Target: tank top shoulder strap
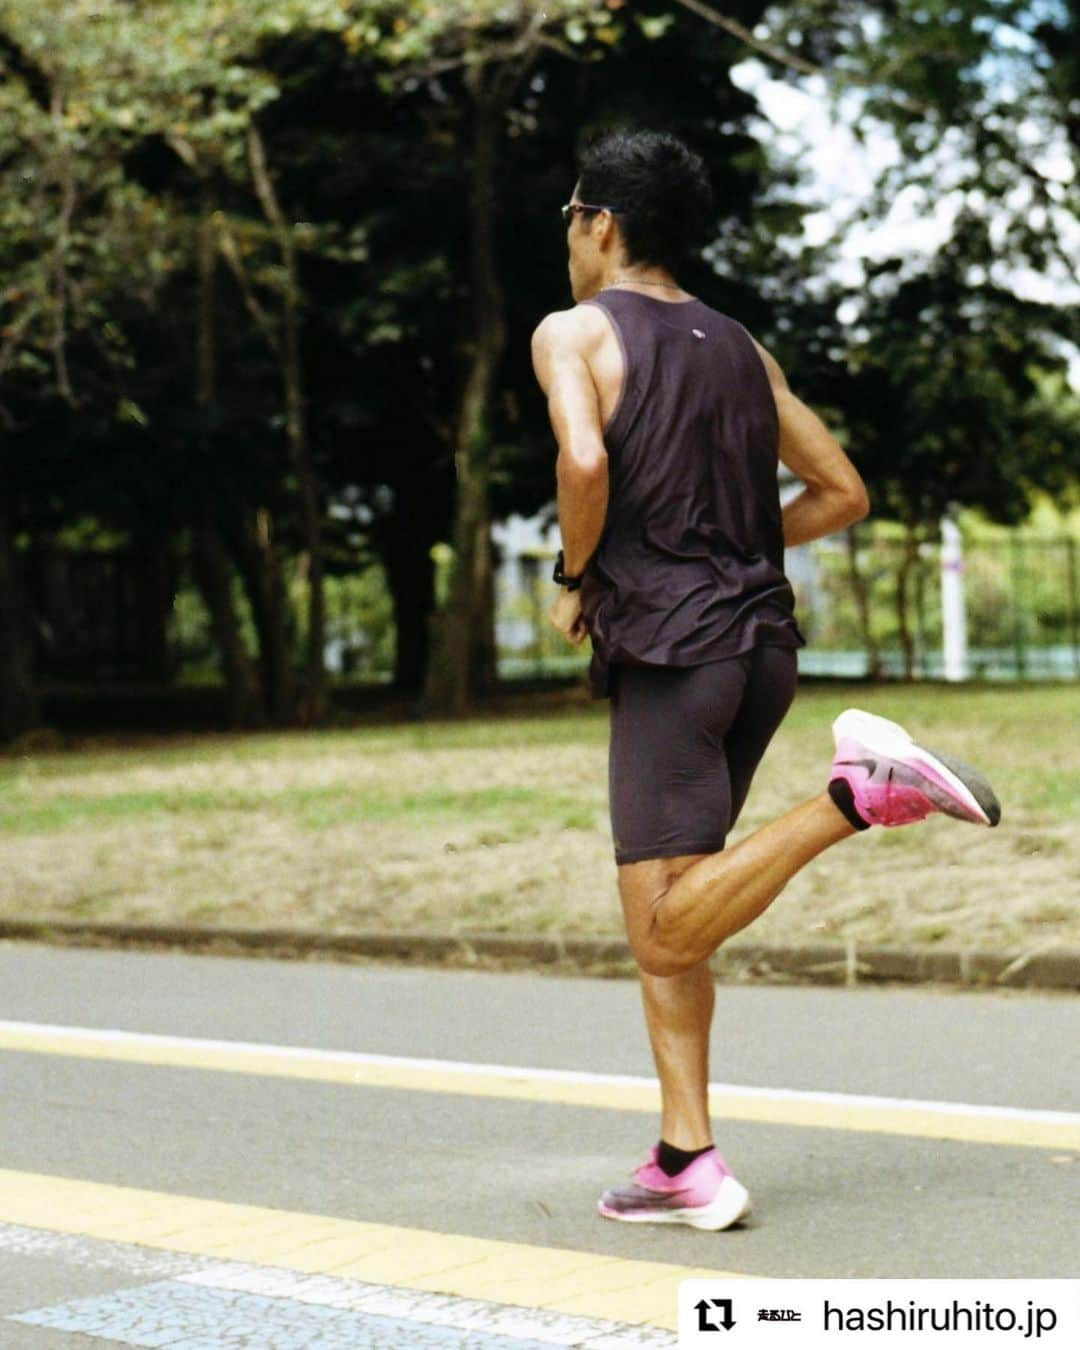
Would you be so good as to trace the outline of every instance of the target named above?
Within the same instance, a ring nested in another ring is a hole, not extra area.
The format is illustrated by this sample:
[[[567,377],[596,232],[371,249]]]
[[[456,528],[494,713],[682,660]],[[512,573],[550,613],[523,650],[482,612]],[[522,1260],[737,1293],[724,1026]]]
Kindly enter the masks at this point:
[[[619,303],[627,298],[625,293],[607,290],[580,303],[598,308],[604,312],[618,342],[622,359],[622,380],[616,403],[602,431],[609,453],[617,450],[624,436],[628,422],[632,420],[635,392],[639,385],[638,368],[642,350],[643,335],[632,308]]]

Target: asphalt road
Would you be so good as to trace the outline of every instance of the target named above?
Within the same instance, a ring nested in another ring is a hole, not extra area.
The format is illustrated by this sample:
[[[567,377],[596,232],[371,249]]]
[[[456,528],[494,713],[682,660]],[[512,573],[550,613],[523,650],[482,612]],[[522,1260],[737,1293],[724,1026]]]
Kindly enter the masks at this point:
[[[749,1222],[724,1234],[608,1223],[594,1214],[598,1191],[624,1178],[656,1136],[656,1115],[610,1076],[652,1076],[636,984],[627,982],[65,949],[11,943],[0,946],[0,1170],[0,1349],[153,1344],[207,1350],[220,1346],[389,1345],[674,1344],[655,1330],[619,1341],[613,1323],[664,1325],[640,1292],[605,1301],[568,1272],[589,1253],[612,1286],[665,1289],[666,1268],[777,1277],[1080,1277],[1080,1001],[1074,996],[719,986],[711,1078],[751,1089],[736,1119],[715,1119],[717,1143],[755,1199]],[[452,1300],[547,1307],[551,1317],[599,1319],[576,1330],[454,1330]],[[251,1292],[268,1268],[323,1272],[338,1300],[332,1321],[325,1295]],[[434,1339],[400,1327],[404,1304],[367,1316],[360,1306],[376,1287],[444,1299],[417,1314]],[[482,1068],[445,1074],[415,1059],[539,1070],[526,1096]],[[344,1242],[348,1262],[299,1263],[283,1242]],[[546,1270],[547,1297],[492,1271],[523,1260]],[[216,1068],[209,1040],[279,1048]],[[933,1105],[905,1111],[905,1102],[947,1103],[952,1137],[938,1138]],[[370,1057],[356,1062],[285,1054],[288,1046]],[[57,1032],[26,1032],[38,1026],[92,1030],[78,1045]],[[979,1142],[987,1120],[1011,1142]],[[107,1031],[184,1040],[123,1042]]]

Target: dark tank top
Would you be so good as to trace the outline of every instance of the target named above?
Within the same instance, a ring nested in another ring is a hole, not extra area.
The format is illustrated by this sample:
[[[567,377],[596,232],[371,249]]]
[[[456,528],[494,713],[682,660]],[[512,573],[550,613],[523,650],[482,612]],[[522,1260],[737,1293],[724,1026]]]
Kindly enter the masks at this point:
[[[603,533],[583,577],[580,603],[594,649],[588,677],[594,699],[609,695],[612,664],[688,667],[731,658],[764,644],[795,648],[805,644],[794,619],[794,596],[783,570],[783,540],[777,475],[779,430],[776,406],[764,364],[745,328],[697,299],[675,303],[612,287],[588,301],[606,311],[620,341],[625,369],[619,401],[604,431],[609,473],[609,501]]]

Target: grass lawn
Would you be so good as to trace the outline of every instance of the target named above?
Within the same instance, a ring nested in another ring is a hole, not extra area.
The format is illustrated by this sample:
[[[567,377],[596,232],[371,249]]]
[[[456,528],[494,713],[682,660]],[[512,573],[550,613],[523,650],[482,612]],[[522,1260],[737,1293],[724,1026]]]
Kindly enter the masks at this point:
[[[317,928],[622,935],[606,799],[607,706],[574,693],[563,702],[515,700],[517,711],[456,722],[362,726],[336,731],[82,743],[67,751],[0,758],[0,912],[6,915]],[[763,763],[732,841],[822,787],[832,750],[829,722],[850,704],[895,717],[924,740],[983,767],[1003,800],[1003,822],[994,832],[938,818],[910,829],[871,832],[826,853],[800,874],[751,931],[758,940],[783,942],[849,937],[865,941],[1039,950],[1080,946],[1080,691],[1076,686],[1018,688],[866,687],[805,686]]]

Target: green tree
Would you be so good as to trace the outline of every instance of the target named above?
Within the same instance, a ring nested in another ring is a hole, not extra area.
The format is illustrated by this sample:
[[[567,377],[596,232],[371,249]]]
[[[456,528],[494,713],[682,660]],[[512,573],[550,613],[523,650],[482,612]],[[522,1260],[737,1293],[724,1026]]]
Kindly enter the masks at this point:
[[[448,111],[435,134],[451,135],[464,150],[468,184],[460,194],[468,209],[463,286],[471,323],[451,348],[463,356],[460,400],[454,422],[453,450],[456,482],[454,580],[428,687],[429,703],[459,708],[494,678],[493,591],[489,528],[492,509],[522,508],[550,498],[552,483],[550,437],[528,365],[527,335],[543,311],[570,303],[565,287],[565,242],[554,211],[572,187],[574,151],[580,136],[614,121],[634,120],[671,126],[708,150],[716,166],[724,222],[748,222],[750,201],[767,170],[760,148],[740,125],[754,111],[754,102],[731,83],[730,70],[741,50],[739,42],[720,37],[701,44],[700,24],[674,21],[659,7],[582,3],[558,6],[513,5],[425,7],[426,24],[404,26],[400,43],[391,38],[379,47],[384,58],[406,63],[394,87],[405,100],[430,87]],[[714,290],[746,296],[752,289],[745,281],[721,283],[704,264],[699,270]],[[453,220],[444,220],[450,240],[459,243]]]
[[[2,211],[15,218],[6,299],[15,303],[0,368],[19,362],[36,380],[36,396],[58,398],[73,409],[81,401],[70,372],[69,350],[79,327],[113,333],[123,349],[123,329],[102,323],[111,281],[129,284],[148,269],[132,260],[144,256],[166,270],[191,262],[196,276],[194,398],[203,459],[210,457],[219,410],[215,319],[219,252],[238,264],[239,256],[217,204],[218,193],[247,193],[280,257],[268,287],[279,303],[274,316],[246,289],[251,314],[273,349],[281,381],[285,436],[303,524],[309,584],[306,720],[318,718],[326,701],[323,669],[321,507],[306,431],[299,346],[299,300],[294,229],[280,206],[257,124],[258,113],[275,97],[277,85],[255,60],[261,43],[297,28],[344,29],[347,17],[339,5],[310,0],[289,4],[184,3],[147,5],[134,14],[128,5],[28,4],[12,0],[0,8],[0,55],[17,78],[5,91],[32,130],[20,167],[8,160]],[[257,692],[232,609],[229,564],[217,510],[207,494],[193,524],[195,559],[224,659],[234,720],[245,721]],[[126,169],[141,147],[154,139],[171,148],[196,180],[195,191],[170,197],[167,210],[176,225],[186,209],[189,228],[168,232],[169,256],[147,238],[146,219],[156,203]],[[262,623],[264,667],[276,717],[290,716],[281,627]],[[266,621],[283,592],[265,566],[247,571],[258,579],[256,614]],[[265,506],[245,538],[249,562],[268,558]],[[54,229],[40,202],[20,202],[28,172],[56,202]],[[91,207],[104,196],[110,212],[130,228],[118,248]],[[116,405],[126,420],[151,421],[129,398]]]

